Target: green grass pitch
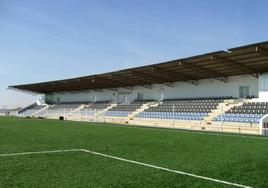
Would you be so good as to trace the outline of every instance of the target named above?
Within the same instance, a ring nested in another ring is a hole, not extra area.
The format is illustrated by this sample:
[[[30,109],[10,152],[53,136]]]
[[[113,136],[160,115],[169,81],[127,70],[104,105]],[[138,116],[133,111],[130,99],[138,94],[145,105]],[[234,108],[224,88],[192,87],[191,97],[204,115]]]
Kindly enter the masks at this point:
[[[137,127],[131,126],[120,126],[66,121],[7,118],[1,117],[0,122],[0,154],[51,150],[74,149],[81,148],[127,159],[194,174],[249,186],[263,188],[268,186],[268,138],[256,136],[245,136],[176,130]],[[112,187],[116,188],[123,187],[210,187],[232,187],[232,186],[169,172],[113,159],[82,152],[68,152],[64,153],[42,154],[0,157],[0,187],[65,187]]]

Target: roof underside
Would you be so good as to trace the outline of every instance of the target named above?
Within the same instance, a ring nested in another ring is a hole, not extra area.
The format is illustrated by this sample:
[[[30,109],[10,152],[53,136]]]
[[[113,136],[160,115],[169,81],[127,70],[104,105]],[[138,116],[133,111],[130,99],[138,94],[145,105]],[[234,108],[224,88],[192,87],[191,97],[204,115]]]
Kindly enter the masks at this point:
[[[171,87],[173,82],[183,81],[192,84],[198,85],[198,80],[203,79],[214,78],[224,82],[226,82],[228,76],[243,75],[251,75],[255,77],[265,72],[268,72],[268,41],[265,42],[253,44],[230,49],[227,51],[219,51],[201,55],[180,59],[170,61],[162,63],[117,71],[101,74],[75,78],[32,84],[11,86],[8,88],[27,92],[40,93],[44,93],[46,94],[56,92],[77,91],[92,90],[125,88],[131,90],[133,86],[140,86],[148,88],[153,84],[164,84]]]

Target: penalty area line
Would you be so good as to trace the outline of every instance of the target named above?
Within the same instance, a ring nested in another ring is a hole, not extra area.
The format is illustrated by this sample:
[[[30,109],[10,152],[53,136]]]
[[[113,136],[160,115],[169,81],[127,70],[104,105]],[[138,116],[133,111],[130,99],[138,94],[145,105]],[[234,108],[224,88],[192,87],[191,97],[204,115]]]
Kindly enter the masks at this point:
[[[114,159],[126,162],[135,164],[152,168],[160,170],[174,173],[178,174],[192,177],[209,181],[212,181],[218,183],[229,185],[237,187],[248,188],[252,188],[252,187],[239,184],[225,181],[220,180],[203,176],[193,174],[181,171],[170,169],[163,167],[158,166],[150,164],[148,164],[132,160],[130,160],[114,156],[101,153],[93,151],[82,149],[84,152],[96,155],[102,156],[108,158]]]
[[[227,185],[244,188],[252,188],[252,187],[240,184],[230,182],[212,178],[207,177],[194,174],[186,172],[176,170],[158,166],[141,162],[136,161],[118,157],[93,151],[84,149],[70,149],[68,150],[58,150],[44,151],[28,152],[14,153],[0,154],[0,157],[16,156],[25,155],[44,154],[58,153],[71,152],[82,152],[100,156],[125,162],[147,167],[156,169],[172,173],[174,173],[186,176],[192,177],[197,179],[201,179],[209,181]]]

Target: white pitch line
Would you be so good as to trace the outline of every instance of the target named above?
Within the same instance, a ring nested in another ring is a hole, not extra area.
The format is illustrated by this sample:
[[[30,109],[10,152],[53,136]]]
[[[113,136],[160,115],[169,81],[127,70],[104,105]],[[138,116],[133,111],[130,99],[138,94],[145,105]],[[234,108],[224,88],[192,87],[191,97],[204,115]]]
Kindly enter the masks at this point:
[[[80,149],[70,149],[68,150],[59,150],[45,151],[29,152],[13,153],[4,154],[0,154],[0,157],[17,156],[22,155],[27,155],[42,154],[56,153],[69,152],[74,152],[83,151]]]
[[[174,173],[179,174],[196,178],[202,179],[219,183],[224,184],[230,185],[238,187],[247,188],[252,188],[252,187],[239,184],[225,181],[220,180],[207,177],[203,176],[201,176],[189,173],[176,170],[174,170],[158,166],[144,163],[132,160],[130,160],[105,154],[88,150],[84,149],[81,150],[87,153],[91,153],[92,154],[101,156],[118,160],[126,162],[140,165],[144,166],[161,170],[169,172],[173,172]]]
[[[252,187],[240,184],[230,182],[212,178],[207,177],[189,173],[181,171],[170,169],[163,167],[158,166],[150,164],[148,164],[132,160],[130,160],[114,156],[101,153],[84,149],[71,149],[69,150],[60,150],[44,151],[30,152],[14,153],[4,154],[0,154],[0,157],[16,156],[23,155],[43,154],[55,153],[70,152],[83,152],[88,153],[113,159],[139,165],[148,167],[160,170],[174,173],[178,174],[192,177],[205,180],[223,184],[229,185],[237,187],[248,188],[252,188]]]

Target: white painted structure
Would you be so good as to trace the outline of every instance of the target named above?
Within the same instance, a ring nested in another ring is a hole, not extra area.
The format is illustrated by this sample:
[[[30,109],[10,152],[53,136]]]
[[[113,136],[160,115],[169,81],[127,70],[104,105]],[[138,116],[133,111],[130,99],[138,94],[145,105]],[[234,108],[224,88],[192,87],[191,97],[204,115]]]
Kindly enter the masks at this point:
[[[37,104],[38,105],[42,105],[46,104],[45,98],[45,94],[38,94],[37,97],[37,102],[36,100]]]
[[[266,116],[262,117],[259,124],[260,130],[260,135],[268,135],[268,113]]]
[[[268,73],[266,73],[259,76],[259,99],[263,101],[268,101]]]
[[[54,103],[71,102],[88,101],[92,101],[111,100],[117,102],[130,102],[138,98],[141,99],[151,99],[160,100],[164,98],[177,98],[200,97],[230,96],[237,98],[241,98],[241,88],[246,88],[247,95],[264,98],[268,95],[268,91],[259,90],[259,80],[264,81],[265,79],[265,83],[268,83],[268,75],[264,75],[259,77],[259,79],[248,75],[237,76],[229,77],[227,83],[214,79],[209,79],[199,80],[197,85],[190,84],[186,82],[178,82],[174,83],[172,87],[160,84],[155,84],[148,88],[140,86],[136,86],[131,90],[123,88],[118,88],[115,90],[104,89],[100,91],[91,91],[71,92],[67,92],[55,93],[45,96],[46,100]]]

